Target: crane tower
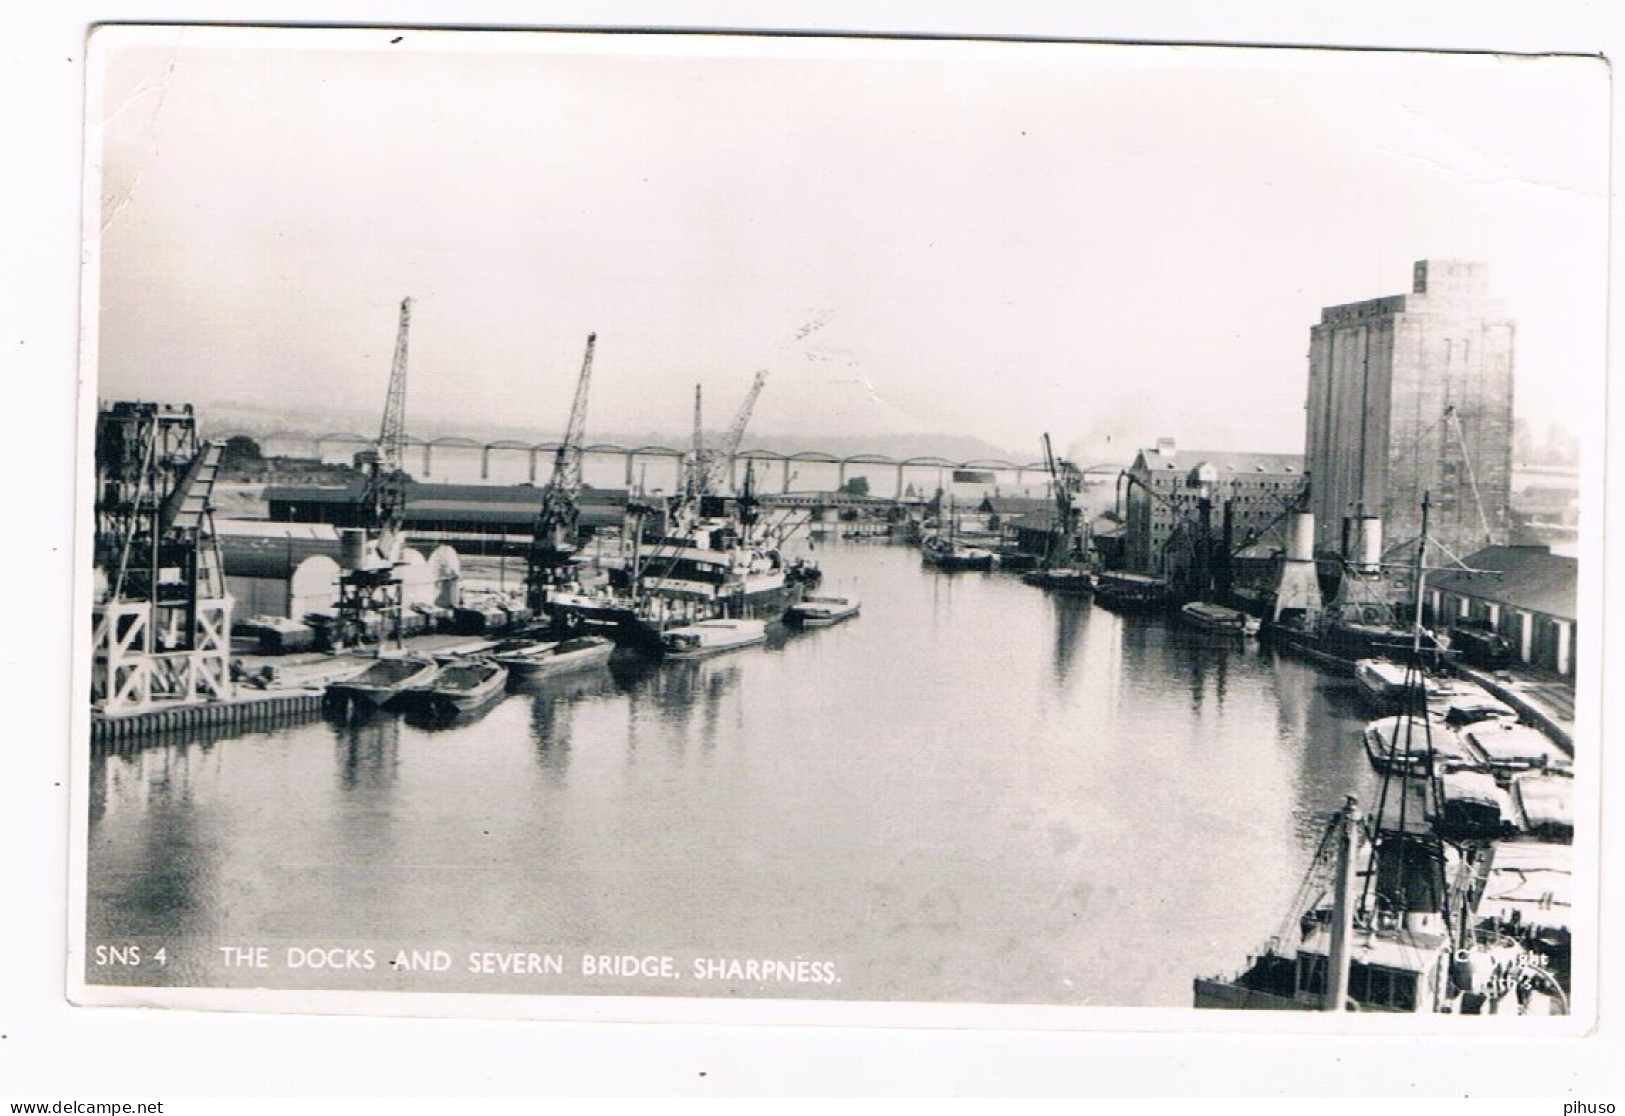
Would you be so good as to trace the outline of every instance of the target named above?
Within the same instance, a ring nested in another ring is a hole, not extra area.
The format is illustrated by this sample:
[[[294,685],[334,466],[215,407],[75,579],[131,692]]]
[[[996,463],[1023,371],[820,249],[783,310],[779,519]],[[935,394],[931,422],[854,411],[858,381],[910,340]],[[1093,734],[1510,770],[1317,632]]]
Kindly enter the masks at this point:
[[[369,618],[377,617],[380,644],[387,636],[401,642],[402,583],[396,568],[401,559],[403,544],[402,528],[408,478],[403,468],[408,352],[412,300],[408,296],[400,304],[397,335],[379,438],[360,458],[367,471],[361,502],[361,528],[344,531],[337,608],[341,642],[359,642],[368,632]]]
[[[112,402],[99,410],[96,435],[95,548],[96,587],[93,614],[92,702],[105,714],[116,716],[164,706],[230,697],[230,634],[232,609],[213,526],[210,498],[223,445],[200,440],[192,408],[142,402]]]
[[[539,615],[549,587],[561,581],[575,550],[579,533],[579,508],[577,497],[582,484],[582,462],[586,412],[597,336],[589,334],[564,436],[556,451],[552,473],[533,529],[527,564],[527,607]]]

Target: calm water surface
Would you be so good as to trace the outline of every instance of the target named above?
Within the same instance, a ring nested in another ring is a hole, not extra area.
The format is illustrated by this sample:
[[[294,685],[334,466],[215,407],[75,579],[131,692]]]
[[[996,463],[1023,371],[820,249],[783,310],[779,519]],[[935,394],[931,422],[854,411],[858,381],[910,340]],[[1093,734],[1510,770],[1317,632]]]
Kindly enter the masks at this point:
[[[1192,976],[1233,968],[1280,924],[1326,815],[1352,790],[1368,799],[1375,783],[1354,735],[1362,719],[1347,685],[1255,647],[1041,593],[1008,574],[935,573],[909,548],[872,542],[819,544],[827,591],[861,595],[863,615],[830,630],[776,634],[768,645],[693,664],[624,663],[509,697],[473,722],[440,728],[390,714],[98,754],[92,757],[88,912],[91,943],[141,943],[150,960],[138,970],[90,964],[92,982],[731,995],[1188,1006]],[[840,983],[687,979],[694,958],[813,960]],[[506,978],[468,973],[470,950],[533,951],[564,957],[565,973]],[[581,954],[672,955],[682,976],[581,977]],[[282,963],[287,945],[374,949],[373,968],[291,972]],[[449,971],[401,973],[388,963],[399,947],[447,951]],[[220,946],[264,945],[278,964],[263,972],[224,967]]]

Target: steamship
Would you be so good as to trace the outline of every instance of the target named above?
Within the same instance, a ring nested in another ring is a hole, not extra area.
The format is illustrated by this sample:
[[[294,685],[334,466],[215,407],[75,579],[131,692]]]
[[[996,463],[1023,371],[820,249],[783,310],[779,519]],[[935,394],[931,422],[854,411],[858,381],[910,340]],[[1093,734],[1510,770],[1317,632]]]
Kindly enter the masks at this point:
[[[1314,523],[1312,512],[1296,511],[1288,516],[1288,545],[1270,619],[1262,634],[1273,646],[1300,655],[1333,672],[1353,677],[1360,660],[1384,658],[1406,662],[1412,654],[1415,633],[1395,609],[1411,590],[1404,576],[1393,576],[1383,568],[1381,519],[1369,515],[1357,518],[1355,555],[1339,559],[1340,575],[1335,595],[1328,602],[1322,595],[1313,547]],[[1424,658],[1439,658],[1445,646],[1430,632],[1422,631],[1421,650]]]
[[[1567,927],[1543,927],[1540,938],[1521,936],[1524,908],[1501,902],[1513,894],[1526,905],[1525,875],[1557,858],[1522,858],[1514,849],[1504,878],[1490,882],[1502,849],[1483,842],[1504,830],[1506,796],[1481,772],[1455,772],[1434,748],[1420,681],[1414,678],[1423,650],[1421,611],[1429,509],[1424,497],[1421,538],[1410,570],[1412,595],[1410,666],[1403,690],[1412,698],[1402,714],[1367,734],[1367,750],[1383,775],[1374,817],[1362,819],[1354,795],[1330,822],[1298,890],[1296,928],[1289,922],[1236,973],[1194,980],[1194,1005],[1203,1008],[1478,1014],[1567,1014]],[[1308,545],[1312,526],[1304,513],[1294,513],[1281,597],[1294,610],[1313,602],[1300,571],[1314,568]],[[1380,572],[1380,533],[1374,521],[1361,524],[1361,544],[1352,577]],[[1426,739],[1418,755],[1412,739]],[[1543,878],[1533,890],[1550,888]]]
[[[545,605],[548,615],[565,629],[608,635],[619,644],[659,652],[662,634],[671,629],[717,619],[778,620],[800,596],[801,581],[791,575],[777,549],[750,538],[735,516],[699,519],[671,534],[639,542],[638,548],[623,567],[609,570],[607,581],[596,585],[577,584],[549,592]]]

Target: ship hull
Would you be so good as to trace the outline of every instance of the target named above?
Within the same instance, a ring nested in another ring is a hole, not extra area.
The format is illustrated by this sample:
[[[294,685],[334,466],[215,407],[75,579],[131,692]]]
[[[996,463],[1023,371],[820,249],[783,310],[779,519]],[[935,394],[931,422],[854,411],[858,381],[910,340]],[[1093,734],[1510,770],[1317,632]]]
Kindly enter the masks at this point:
[[[1283,625],[1268,625],[1265,630],[1271,645],[1308,659],[1333,672],[1351,677],[1355,676],[1357,663],[1363,659],[1408,657],[1411,653],[1413,633],[1397,628],[1376,628],[1364,626],[1333,626],[1320,630],[1309,630]]]
[[[581,597],[566,594],[550,600],[544,605],[550,617],[565,628],[608,636],[618,645],[655,653],[660,651],[662,633],[708,619],[729,618],[776,621],[801,597],[802,585],[780,581],[776,583],[707,599],[669,599],[663,609],[649,599],[637,603],[626,597]]]

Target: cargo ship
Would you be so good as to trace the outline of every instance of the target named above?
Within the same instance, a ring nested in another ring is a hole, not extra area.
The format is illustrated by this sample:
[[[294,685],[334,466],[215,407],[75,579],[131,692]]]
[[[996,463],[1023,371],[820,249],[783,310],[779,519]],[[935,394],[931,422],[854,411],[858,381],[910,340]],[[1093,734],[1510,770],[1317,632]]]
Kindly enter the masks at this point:
[[[1517,933],[1520,918],[1494,907],[1513,887],[1493,879],[1500,847],[1488,843],[1516,831],[1515,806],[1490,773],[1494,763],[1462,765],[1446,762],[1435,739],[1421,674],[1425,634],[1420,622],[1428,503],[1423,501],[1423,531],[1411,569],[1415,597],[1409,653],[1398,688],[1408,702],[1403,714],[1368,727],[1365,743],[1374,765],[1384,773],[1375,816],[1364,821],[1352,794],[1330,821],[1301,884],[1290,921],[1233,975],[1196,978],[1192,988],[1197,1008],[1475,1014],[1565,1014],[1569,1008],[1565,968],[1553,964],[1550,953],[1530,949],[1531,937]],[[1527,796],[1542,816],[1562,817],[1560,794],[1542,784]],[[1306,549],[1297,544],[1288,561],[1306,562]],[[1469,740],[1469,751],[1489,751]]]
[[[659,653],[662,632],[715,619],[778,620],[800,596],[809,578],[786,564],[777,548],[751,536],[737,515],[695,519],[667,533],[636,540],[624,562],[598,581],[578,580],[550,590],[543,605],[551,620],[566,631],[606,635],[621,645]]]
[[[1393,577],[1382,564],[1381,520],[1371,515],[1358,519],[1357,554],[1351,561],[1339,560],[1341,574],[1332,600],[1323,600],[1313,548],[1314,520],[1310,512],[1296,511],[1288,516],[1288,544],[1269,621],[1260,635],[1275,648],[1299,655],[1334,673],[1353,677],[1361,660],[1409,661],[1414,652],[1435,665],[1444,662],[1446,642],[1423,629],[1419,651],[1415,646],[1415,627],[1396,609],[1396,599],[1411,588],[1407,579]]]

